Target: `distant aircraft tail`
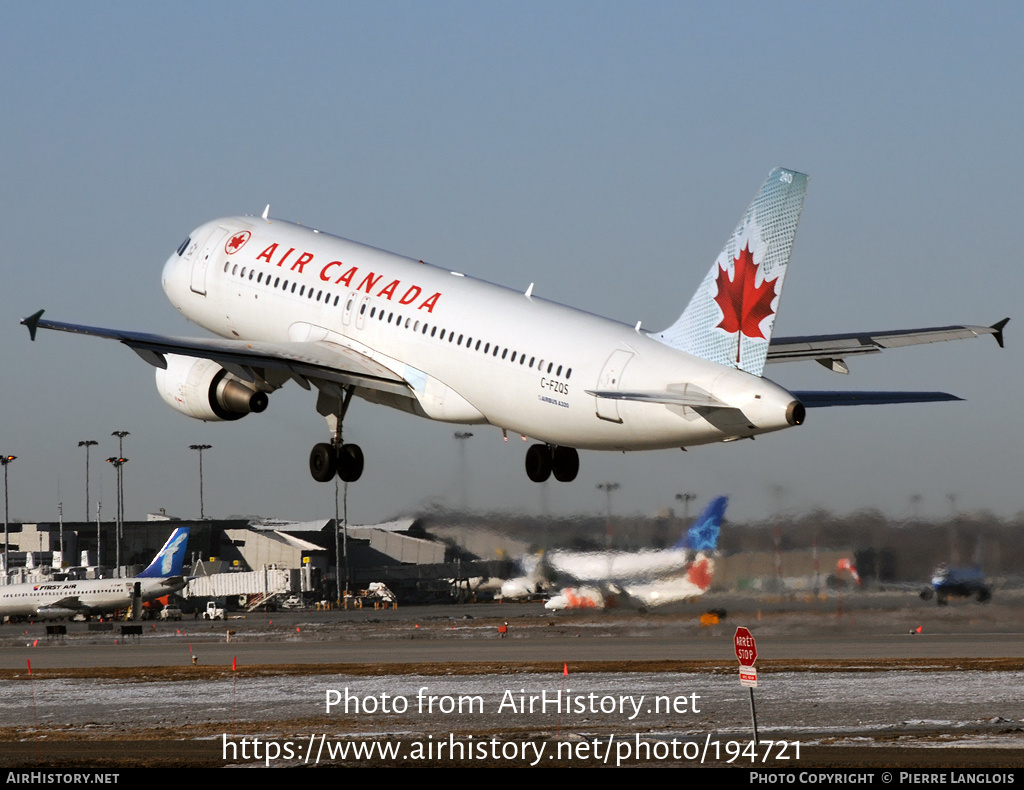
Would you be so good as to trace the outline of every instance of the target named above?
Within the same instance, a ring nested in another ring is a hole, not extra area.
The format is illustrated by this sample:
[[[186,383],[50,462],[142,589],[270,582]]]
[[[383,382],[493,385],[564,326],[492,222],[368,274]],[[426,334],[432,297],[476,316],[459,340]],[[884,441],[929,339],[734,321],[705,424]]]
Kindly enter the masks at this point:
[[[789,258],[806,190],[807,175],[777,167],[771,172],[680,318],[661,333],[652,333],[651,337],[689,354],[759,376],[763,370]]]
[[[683,548],[701,552],[712,552],[716,550],[721,525],[728,500],[724,495],[713,500],[673,548],[679,549]]]
[[[184,561],[189,534],[189,527],[182,527],[174,530],[162,548],[150,564],[139,576],[143,578],[161,578],[181,575]]]

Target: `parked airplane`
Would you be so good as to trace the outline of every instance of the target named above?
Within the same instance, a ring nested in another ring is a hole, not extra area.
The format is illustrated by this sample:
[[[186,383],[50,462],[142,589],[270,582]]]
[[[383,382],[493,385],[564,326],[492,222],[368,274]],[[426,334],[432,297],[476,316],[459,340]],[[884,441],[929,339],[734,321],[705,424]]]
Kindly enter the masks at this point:
[[[189,527],[176,528],[149,566],[136,577],[19,584],[0,587],[0,618],[21,619],[27,618],[46,619],[70,618],[79,615],[103,614],[130,607],[135,596],[145,603],[183,588],[187,581],[181,574],[188,540]]]
[[[353,395],[421,416],[452,423],[487,424],[539,441],[526,452],[526,472],[533,481],[573,481],[579,469],[578,450],[649,450],[733,441],[802,424],[808,407],[959,399],[940,392],[790,392],[762,376],[765,363],[812,358],[832,370],[847,373],[845,357],[900,346],[992,334],[1001,345],[1005,320],[990,327],[968,326],[772,339],[772,331],[807,182],[806,175],[780,168],[772,171],[679,319],[662,332],[649,332],[536,297],[531,286],[523,293],[268,216],[220,218],[196,228],[164,265],[162,283],[169,300],[184,315],[220,338],[182,338],[43,320],[41,311],[23,320],[33,340],[39,328],[117,339],[155,367],[158,390],[169,406],[193,418],[208,421],[232,420],[266,409],[269,395],[290,380],[318,392],[316,408],[327,419],[332,441],[314,446],[308,464],[315,480],[357,480],[364,470],[362,449],[342,440],[343,421]]]
[[[713,558],[727,501],[727,497],[717,497],[680,540],[672,548],[662,551],[622,552],[556,552],[547,558],[555,572],[586,584],[565,588],[545,604],[546,609],[631,608],[644,611],[701,595],[710,587],[714,565]]]
[[[986,582],[984,572],[979,567],[951,567],[944,565],[940,565],[933,574],[930,586],[921,590],[920,595],[923,600],[929,600],[934,596],[939,606],[947,606],[949,597],[959,597],[968,598],[974,595],[979,603],[984,603],[990,600],[992,595],[991,589]]]

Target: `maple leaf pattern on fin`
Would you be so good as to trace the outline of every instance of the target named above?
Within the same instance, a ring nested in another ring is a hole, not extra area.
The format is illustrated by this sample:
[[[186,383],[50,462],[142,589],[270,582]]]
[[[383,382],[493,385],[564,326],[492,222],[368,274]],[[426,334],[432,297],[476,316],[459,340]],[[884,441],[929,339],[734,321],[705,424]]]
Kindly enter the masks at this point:
[[[710,586],[711,580],[711,564],[707,557],[702,557],[692,564],[687,572],[687,579],[701,590],[706,590]]]
[[[770,304],[776,295],[775,284],[778,278],[770,280],[764,279],[759,287],[755,283],[759,265],[755,264],[748,244],[734,260],[734,279],[729,279],[726,269],[720,269],[716,281],[718,291],[714,299],[722,311],[724,319],[716,326],[728,333],[737,333],[737,365],[740,361],[740,348],[741,334],[751,338],[764,338],[759,325],[765,318],[774,314]]]

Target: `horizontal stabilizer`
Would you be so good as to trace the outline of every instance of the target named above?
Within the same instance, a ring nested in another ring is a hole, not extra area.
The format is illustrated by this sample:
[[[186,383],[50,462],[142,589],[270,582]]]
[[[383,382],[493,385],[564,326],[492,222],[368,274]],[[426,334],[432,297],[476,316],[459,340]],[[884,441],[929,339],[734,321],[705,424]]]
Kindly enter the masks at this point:
[[[816,391],[795,391],[791,393],[807,408],[819,408],[836,406],[898,404],[905,403],[959,401],[963,399],[948,393],[940,392],[912,392],[858,391],[842,392]]]

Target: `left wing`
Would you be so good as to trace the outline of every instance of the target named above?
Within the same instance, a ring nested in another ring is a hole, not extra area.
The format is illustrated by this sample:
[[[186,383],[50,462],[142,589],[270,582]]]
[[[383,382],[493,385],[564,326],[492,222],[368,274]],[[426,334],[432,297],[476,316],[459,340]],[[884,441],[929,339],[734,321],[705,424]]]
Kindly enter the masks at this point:
[[[1010,318],[1006,318],[989,327],[964,325],[888,331],[883,332],[773,338],[767,354],[767,363],[813,359],[834,372],[849,373],[844,357],[865,354],[878,353],[885,349],[920,344],[972,338],[987,334],[993,335],[999,346],[1003,348],[1003,329]]]
[[[411,389],[404,379],[383,365],[363,354],[326,338],[299,342],[276,343],[215,338],[186,338],[65,323],[42,319],[42,310],[20,322],[28,327],[32,341],[40,328],[117,340],[134,351],[149,364],[159,368],[167,368],[166,354],[211,359],[230,372],[250,382],[255,380],[254,370],[273,370],[294,378],[308,388],[303,380],[320,380],[408,396],[412,395]]]
[[[53,602],[37,607],[36,614],[41,617],[62,617],[71,614],[81,613],[86,614],[90,612],[91,608],[81,602],[79,596],[69,596]]]

